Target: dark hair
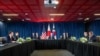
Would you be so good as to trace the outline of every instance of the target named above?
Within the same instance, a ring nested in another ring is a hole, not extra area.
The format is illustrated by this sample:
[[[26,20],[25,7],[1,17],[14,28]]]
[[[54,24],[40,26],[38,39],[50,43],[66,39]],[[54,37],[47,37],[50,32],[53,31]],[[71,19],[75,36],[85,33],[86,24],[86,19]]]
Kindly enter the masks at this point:
[[[9,31],[9,34],[13,33],[11,32],[13,31]]]

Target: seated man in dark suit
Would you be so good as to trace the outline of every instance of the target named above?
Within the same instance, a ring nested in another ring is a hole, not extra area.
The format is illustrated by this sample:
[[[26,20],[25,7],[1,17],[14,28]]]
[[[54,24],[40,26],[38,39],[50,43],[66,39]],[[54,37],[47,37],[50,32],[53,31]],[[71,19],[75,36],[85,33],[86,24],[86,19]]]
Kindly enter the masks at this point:
[[[14,41],[15,41],[14,34],[13,32],[9,32],[9,33],[7,37],[7,42],[10,43]]]
[[[36,37],[35,33],[32,33],[31,39],[36,39]]]
[[[65,33],[66,37],[66,39],[70,39],[70,34],[69,33]]]
[[[89,39],[88,34],[88,32],[84,32],[84,37],[88,39]]]
[[[89,34],[89,41],[96,42],[96,37],[92,31],[90,31]]]
[[[63,39],[69,39],[71,37],[67,34],[69,33],[63,33],[62,38]]]
[[[15,34],[15,39],[16,41],[19,37],[19,33],[17,31]]]
[[[36,39],[38,39],[39,41],[40,38],[37,32],[36,35]]]
[[[64,32],[63,35],[63,39],[66,39],[66,36]]]

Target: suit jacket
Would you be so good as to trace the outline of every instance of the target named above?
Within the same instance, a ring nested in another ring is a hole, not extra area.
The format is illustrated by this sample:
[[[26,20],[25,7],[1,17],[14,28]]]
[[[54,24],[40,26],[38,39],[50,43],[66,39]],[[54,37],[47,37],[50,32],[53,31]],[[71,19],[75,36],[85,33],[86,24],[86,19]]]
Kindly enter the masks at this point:
[[[32,38],[30,39],[37,39],[35,35],[30,37]]]
[[[62,39],[68,39],[70,37],[68,36],[62,36],[61,40]]]
[[[14,37],[9,38],[11,37],[9,36],[7,36],[7,42],[10,43],[11,41],[15,41]]]
[[[94,34],[90,39],[92,42],[96,42],[96,36]]]
[[[20,36],[15,36],[15,42],[19,37]]]
[[[86,38],[87,38],[88,41],[89,39],[89,37],[88,36],[83,36]]]

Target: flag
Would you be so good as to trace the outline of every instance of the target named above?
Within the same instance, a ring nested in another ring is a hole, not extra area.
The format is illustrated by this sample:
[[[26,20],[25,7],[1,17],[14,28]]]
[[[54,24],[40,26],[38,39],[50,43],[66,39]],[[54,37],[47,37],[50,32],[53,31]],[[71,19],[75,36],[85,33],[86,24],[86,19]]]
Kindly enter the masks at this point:
[[[43,26],[43,31],[41,37],[41,39],[46,39],[46,33],[44,25]]]
[[[48,39],[51,35],[50,24],[48,24],[47,36]]]
[[[56,37],[56,33],[55,26],[53,23],[53,27],[52,34],[54,38],[54,39],[58,39]]]

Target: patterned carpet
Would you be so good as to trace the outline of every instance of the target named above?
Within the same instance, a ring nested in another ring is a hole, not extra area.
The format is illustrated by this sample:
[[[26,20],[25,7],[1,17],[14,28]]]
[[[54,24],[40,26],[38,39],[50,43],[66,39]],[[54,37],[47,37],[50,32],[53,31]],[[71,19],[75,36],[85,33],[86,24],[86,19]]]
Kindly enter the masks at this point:
[[[38,50],[34,51],[31,55],[32,56],[75,56],[73,54],[66,50]]]

